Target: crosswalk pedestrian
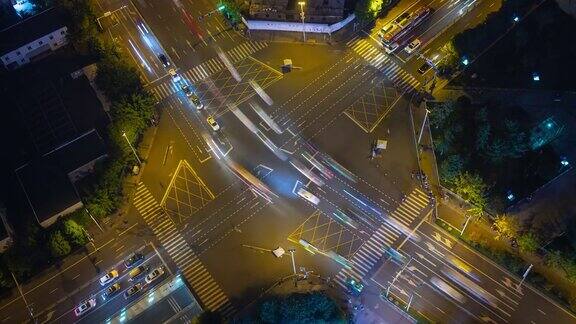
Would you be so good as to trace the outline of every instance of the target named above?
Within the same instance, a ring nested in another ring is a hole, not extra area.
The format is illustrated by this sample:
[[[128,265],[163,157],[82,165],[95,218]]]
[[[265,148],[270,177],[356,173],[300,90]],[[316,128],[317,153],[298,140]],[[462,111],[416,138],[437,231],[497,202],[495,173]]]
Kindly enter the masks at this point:
[[[227,317],[235,311],[229,300],[220,287],[200,261],[178,230],[170,218],[165,212],[143,183],[139,183],[137,187],[133,204],[144,219],[147,225],[151,228],[165,250],[170,256],[192,288],[200,303],[209,310],[214,311],[218,311]]]
[[[410,92],[416,89],[420,86],[420,82],[411,75],[405,71],[394,61],[379,48],[375,47],[369,40],[357,38],[347,44],[353,51],[362,57],[371,65],[375,68],[384,73],[385,76],[390,79],[401,92]]]
[[[184,78],[193,83],[195,83],[205,79],[225,69],[224,65],[217,56],[210,59],[188,70],[180,73]],[[261,41],[248,41],[233,48],[226,52],[232,63],[236,63],[246,58],[252,54],[268,46],[268,43]],[[150,89],[155,98],[160,101],[176,92],[181,90],[174,83],[169,80],[166,80],[151,88]]]
[[[359,282],[368,274],[383,255],[386,247],[393,246],[402,235],[400,231],[387,223],[383,223],[378,228],[370,237],[367,241],[364,242],[356,252],[351,259],[351,268],[342,268],[336,276],[335,281],[343,287],[347,288],[346,281],[351,278]],[[390,216],[409,228],[413,221],[419,217],[429,204],[428,196],[420,190],[416,188],[406,198],[394,211]]]

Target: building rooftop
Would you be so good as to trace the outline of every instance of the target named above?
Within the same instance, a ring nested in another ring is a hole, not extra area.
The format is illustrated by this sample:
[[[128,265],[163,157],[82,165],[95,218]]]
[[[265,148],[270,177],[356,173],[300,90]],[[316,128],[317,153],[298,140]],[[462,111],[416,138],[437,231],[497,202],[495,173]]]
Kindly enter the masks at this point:
[[[11,26],[0,31],[0,55],[3,55],[26,44],[66,25],[68,17],[63,8],[53,7],[29,18],[23,20]]]
[[[96,130],[92,130],[62,145],[38,159],[32,161],[17,169],[16,172],[22,188],[26,195],[29,204],[39,223],[43,222],[80,202],[78,194],[69,176],[70,173],[95,160],[105,155],[106,149],[104,142]]]

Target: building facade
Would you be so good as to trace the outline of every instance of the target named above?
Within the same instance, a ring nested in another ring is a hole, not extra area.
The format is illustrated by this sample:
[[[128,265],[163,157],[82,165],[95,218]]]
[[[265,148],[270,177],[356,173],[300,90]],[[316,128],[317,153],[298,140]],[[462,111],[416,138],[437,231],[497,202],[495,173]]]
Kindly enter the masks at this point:
[[[287,21],[301,21],[300,13],[301,9],[298,1],[280,0],[252,0],[250,3],[250,18],[262,20]],[[302,8],[304,12],[306,22],[317,23],[333,23],[342,20],[344,13],[345,0],[304,0],[305,4]]]
[[[65,26],[66,18],[62,9],[52,8],[30,18],[23,20],[16,24],[0,31],[0,59],[7,70],[13,70],[34,60],[42,57],[43,55],[55,50],[67,44],[67,27]]]

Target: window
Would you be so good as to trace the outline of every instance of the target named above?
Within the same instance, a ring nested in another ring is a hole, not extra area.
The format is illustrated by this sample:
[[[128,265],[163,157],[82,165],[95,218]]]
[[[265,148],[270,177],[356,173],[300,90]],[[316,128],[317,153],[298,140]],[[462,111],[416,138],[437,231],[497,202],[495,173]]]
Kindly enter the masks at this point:
[[[5,61],[9,61],[9,57],[7,54],[4,58]]]
[[[16,52],[17,55],[21,55],[21,52],[19,51]]]
[[[63,31],[60,32],[61,35],[64,35],[65,33],[64,29]]]
[[[53,34],[52,36],[51,34],[49,37],[50,40],[53,40],[54,38]]]
[[[40,45],[44,44],[42,43],[44,42],[40,40],[38,43]]]
[[[28,46],[28,50],[32,50],[32,47],[30,46]]]

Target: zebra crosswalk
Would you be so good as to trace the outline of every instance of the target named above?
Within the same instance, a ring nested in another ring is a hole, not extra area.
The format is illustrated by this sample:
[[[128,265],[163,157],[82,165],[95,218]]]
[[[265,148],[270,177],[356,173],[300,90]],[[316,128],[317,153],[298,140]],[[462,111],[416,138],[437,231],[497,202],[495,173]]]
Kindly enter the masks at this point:
[[[214,57],[186,71],[180,72],[181,75],[192,83],[195,83],[205,79],[212,75],[225,69],[225,66],[219,58]],[[248,41],[233,48],[226,52],[232,63],[236,63],[244,59],[254,53],[268,46],[268,43],[261,41]],[[157,100],[161,100],[180,90],[177,85],[169,81],[160,83],[156,86],[150,89],[152,93]]]
[[[184,277],[190,284],[200,303],[206,308],[212,311],[218,311],[222,314],[227,317],[234,312],[233,306],[216,281],[215,281],[185,240],[169,217],[161,207],[143,183],[139,183],[137,187],[133,204],[144,219],[147,225],[151,228],[163,247],[181,271]]]
[[[384,248],[393,245],[398,238],[402,236],[401,232],[387,223],[383,223],[378,228],[360,247],[351,259],[352,268],[342,268],[335,277],[335,281],[343,287],[347,288],[346,281],[351,278],[359,282],[371,271],[373,267],[381,258],[384,253]],[[419,189],[415,189],[406,198],[395,210],[390,216],[405,226],[410,227],[411,223],[420,216],[423,210],[428,206],[429,200],[426,194]]]
[[[369,40],[357,38],[346,45],[354,50],[353,51],[362,57],[374,67],[384,73],[395,85],[401,92],[410,92],[416,89],[420,86],[420,82],[410,74],[406,72],[395,62],[379,48],[373,46]]]

